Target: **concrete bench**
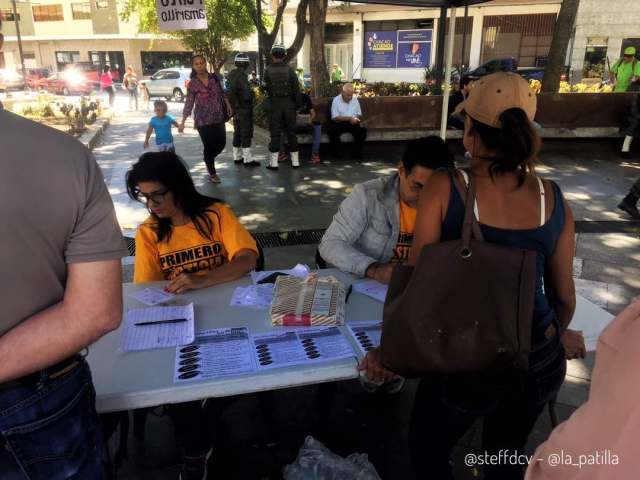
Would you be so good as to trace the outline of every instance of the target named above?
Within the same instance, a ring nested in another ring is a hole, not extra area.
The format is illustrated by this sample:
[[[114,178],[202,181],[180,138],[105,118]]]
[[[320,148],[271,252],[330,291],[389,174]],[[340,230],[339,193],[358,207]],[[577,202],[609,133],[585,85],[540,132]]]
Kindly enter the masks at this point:
[[[634,93],[586,93],[550,94],[538,94],[538,108],[535,120],[542,126],[540,133],[543,138],[613,138],[620,137],[619,128],[635,95]],[[368,141],[404,141],[432,134],[438,135],[442,108],[442,96],[422,96],[420,97],[373,97],[360,99],[364,123],[368,130]],[[314,106],[320,122],[325,122],[329,114],[331,98],[314,98]],[[302,133],[298,135],[299,143],[306,144],[311,143],[311,134]],[[452,139],[461,138],[461,130],[448,130],[447,137]],[[345,133],[343,140],[347,142],[352,141],[351,136]],[[323,133],[322,143],[328,142],[328,137]]]

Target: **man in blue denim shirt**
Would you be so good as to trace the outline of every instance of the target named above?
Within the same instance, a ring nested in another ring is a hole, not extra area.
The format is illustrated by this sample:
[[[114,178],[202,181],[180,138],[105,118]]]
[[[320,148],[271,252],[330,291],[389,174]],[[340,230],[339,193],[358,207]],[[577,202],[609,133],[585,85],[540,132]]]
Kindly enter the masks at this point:
[[[87,149],[70,136],[10,113],[0,107],[0,143],[3,149],[0,165],[0,229],[3,233],[0,251],[0,273],[3,279],[0,295],[0,476],[3,480],[52,480],[74,478],[89,480],[101,478],[101,435],[95,405],[95,394],[88,366],[79,352],[106,333],[118,327],[122,314],[121,273],[120,257],[127,254],[110,197],[98,166]]]
[[[436,169],[443,168],[454,168],[453,157],[444,142],[438,137],[428,137],[409,142],[396,174],[355,185],[353,192],[343,201],[321,241],[319,252],[323,259],[343,271],[362,277],[372,278],[382,283],[389,283],[394,263],[401,263],[402,257],[410,247],[413,228],[402,231],[402,217],[415,217],[415,210],[421,189]]]

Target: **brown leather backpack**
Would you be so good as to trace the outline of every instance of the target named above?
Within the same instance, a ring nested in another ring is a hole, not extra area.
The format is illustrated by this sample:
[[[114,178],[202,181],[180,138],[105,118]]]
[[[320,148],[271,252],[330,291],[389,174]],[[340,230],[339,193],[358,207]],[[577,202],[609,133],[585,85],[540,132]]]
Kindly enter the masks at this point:
[[[433,373],[451,373],[476,372],[507,368],[527,369],[530,350],[536,275],[536,252],[528,250],[485,242],[474,213],[475,195],[475,183],[471,177],[466,192],[454,173],[455,183],[466,205],[461,239],[424,246],[415,267],[399,266],[394,269],[385,303],[381,344],[382,363],[388,369],[406,377],[418,377]]]

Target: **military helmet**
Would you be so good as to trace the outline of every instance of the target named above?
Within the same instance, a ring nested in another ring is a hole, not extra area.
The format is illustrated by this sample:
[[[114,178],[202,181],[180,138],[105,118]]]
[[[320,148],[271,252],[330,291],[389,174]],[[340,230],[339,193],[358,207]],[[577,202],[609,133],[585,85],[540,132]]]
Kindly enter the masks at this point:
[[[235,55],[234,63],[237,65],[238,64],[249,64],[250,62],[249,56],[245,53],[240,52]]]
[[[245,53],[241,52],[236,54],[236,58],[232,62],[235,63],[237,67],[248,67],[250,62],[249,57],[250,56]]]
[[[286,49],[284,45],[280,43],[274,43],[271,49],[271,54],[276,57],[284,57],[286,54]]]

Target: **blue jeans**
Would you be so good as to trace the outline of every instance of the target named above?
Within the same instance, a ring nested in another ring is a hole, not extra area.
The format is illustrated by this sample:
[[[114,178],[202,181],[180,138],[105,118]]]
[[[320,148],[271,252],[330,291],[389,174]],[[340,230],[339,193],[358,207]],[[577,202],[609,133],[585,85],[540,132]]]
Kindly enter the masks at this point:
[[[319,154],[320,145],[321,141],[321,128],[322,128],[321,124],[315,124],[311,124],[313,129],[312,134],[312,150],[311,152],[313,156]]]
[[[46,373],[40,374],[40,381],[28,386],[20,386],[6,390],[0,390],[0,479],[5,480],[57,480],[68,479],[97,480],[101,478],[101,434],[95,404],[95,393],[88,365],[83,359],[79,365],[56,379],[49,379]]]

